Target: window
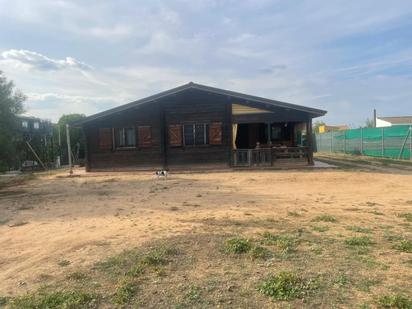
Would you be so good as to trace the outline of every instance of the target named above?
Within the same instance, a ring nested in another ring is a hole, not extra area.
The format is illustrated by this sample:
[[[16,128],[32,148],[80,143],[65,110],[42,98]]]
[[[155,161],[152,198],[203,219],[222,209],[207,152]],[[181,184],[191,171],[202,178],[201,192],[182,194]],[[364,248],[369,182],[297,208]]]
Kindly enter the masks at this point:
[[[33,128],[37,130],[40,128],[39,122],[34,122],[33,124]]]
[[[28,121],[22,121],[22,127],[26,129],[28,128]]]
[[[134,127],[131,127],[127,128],[122,128],[116,129],[116,146],[119,147],[135,147],[136,145],[136,140],[135,129]]]
[[[152,145],[152,131],[150,126],[139,126],[138,129],[138,143],[139,147],[144,148],[150,148]]]
[[[273,141],[277,141],[282,139],[282,128],[280,126],[272,125],[271,128],[271,140]]]
[[[108,128],[102,128],[100,129],[99,130],[99,146],[101,150],[110,150],[113,148],[112,143],[112,129]]]
[[[203,145],[205,145],[209,144],[209,125],[207,124],[188,124],[183,126],[183,130],[184,144],[186,146]]]

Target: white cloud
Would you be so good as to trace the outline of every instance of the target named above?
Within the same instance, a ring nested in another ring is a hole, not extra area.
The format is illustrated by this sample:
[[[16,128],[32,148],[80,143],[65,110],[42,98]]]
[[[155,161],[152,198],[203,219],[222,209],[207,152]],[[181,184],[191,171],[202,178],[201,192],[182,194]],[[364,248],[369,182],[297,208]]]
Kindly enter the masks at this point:
[[[43,71],[53,71],[69,69],[90,70],[92,67],[71,57],[67,57],[64,59],[53,59],[36,52],[31,51],[27,50],[18,50],[12,49],[2,52],[1,55],[2,59],[5,61],[17,64],[18,65],[23,65],[35,69]]]

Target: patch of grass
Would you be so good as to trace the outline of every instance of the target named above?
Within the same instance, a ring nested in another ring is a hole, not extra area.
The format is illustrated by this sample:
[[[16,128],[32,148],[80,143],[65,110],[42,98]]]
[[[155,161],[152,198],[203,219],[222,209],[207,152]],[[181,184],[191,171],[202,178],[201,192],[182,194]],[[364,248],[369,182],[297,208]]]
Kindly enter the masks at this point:
[[[403,240],[404,238],[403,236],[394,234],[389,232],[386,232],[384,236],[384,237],[387,241],[391,241],[390,242]]]
[[[282,272],[277,275],[271,276],[264,281],[258,286],[257,290],[263,294],[271,297],[276,300],[282,301],[286,301],[306,297],[310,291],[316,289],[319,285],[317,280],[309,279],[305,279],[293,273],[289,272]]]
[[[197,285],[192,284],[188,289],[188,291],[184,294],[183,299],[173,308],[177,309],[192,308],[195,304],[199,304],[202,303],[201,290]]]
[[[71,264],[72,263],[68,260],[65,259],[60,261],[59,260],[58,265],[61,267],[65,267]]]
[[[368,228],[366,228],[358,226],[346,226],[345,229],[351,231],[361,233],[371,233],[372,231],[372,229]]]
[[[365,247],[369,246],[373,244],[372,240],[369,237],[365,236],[355,237],[357,236],[353,237],[350,237],[345,240],[345,244],[348,246],[355,247]]]
[[[153,250],[148,253],[143,257],[142,262],[143,264],[152,266],[156,266],[163,265],[167,263],[167,256],[177,254],[177,252],[175,249],[166,247],[161,247]]]
[[[200,292],[201,292],[199,287],[196,285],[191,285],[188,292],[186,293],[185,298],[186,299],[192,302],[197,301],[199,300],[201,296]]]
[[[399,217],[404,219],[409,222],[412,222],[412,213],[401,213],[397,215]]]
[[[122,278],[118,283],[116,287],[116,289],[112,299],[114,303],[121,305],[123,305],[129,303],[130,301],[136,293],[137,291],[137,287],[135,282],[126,277],[127,278]]]
[[[269,232],[264,232],[262,235],[264,239],[263,242],[264,243],[277,246],[282,252],[283,253],[290,253],[296,250],[297,242],[296,238],[292,236],[287,234],[275,235]]]
[[[25,225],[29,223],[30,222],[24,221],[20,221],[7,225],[10,227],[17,227]]]
[[[252,244],[251,243],[248,239],[240,238],[233,238],[227,240],[224,247],[224,252],[229,253],[241,254],[249,252],[252,248]]]
[[[333,216],[325,214],[321,215],[320,215],[314,218],[312,221],[317,222],[325,222],[336,223],[338,220]]]
[[[350,280],[346,274],[339,274],[334,278],[333,282],[336,286],[341,287],[348,285],[350,282]]]
[[[8,301],[8,299],[9,298],[5,297],[0,296],[0,309],[1,307],[6,305]]]
[[[384,216],[384,213],[374,210],[372,211],[368,212],[370,213],[378,216]]]
[[[294,217],[298,217],[302,216],[302,215],[295,211],[290,211],[286,214],[289,216]]]
[[[269,250],[263,247],[259,246],[253,246],[253,247],[250,252],[252,258],[257,259],[266,259],[270,257],[272,252]]]
[[[404,252],[408,253],[412,253],[412,241],[411,241],[404,239],[398,243],[393,246],[394,249]]]
[[[408,309],[412,309],[412,299],[400,294],[395,294],[393,295],[384,295],[380,297],[379,296],[378,302],[377,300],[378,305],[384,308],[389,308]]]
[[[76,272],[71,273],[66,276],[66,279],[71,280],[79,281],[87,279],[88,277],[86,273],[80,271],[76,271]]]
[[[30,294],[20,297],[13,299],[9,302],[12,309],[13,308],[32,308],[39,309],[62,308],[72,309],[83,308],[98,308],[99,300],[98,295],[86,293],[81,291],[76,290],[74,291],[57,291],[49,293],[44,292],[40,292],[35,294]]]
[[[327,226],[316,226],[312,227],[313,230],[319,232],[325,232],[329,230],[329,227]]]
[[[136,277],[144,272],[144,270],[142,266],[140,265],[135,265],[133,266],[132,266],[130,270],[126,272],[126,276],[135,277]]]
[[[379,284],[383,281],[375,279],[371,279],[365,278],[367,279],[361,279],[356,285],[358,289],[364,292],[370,292],[370,288]]]

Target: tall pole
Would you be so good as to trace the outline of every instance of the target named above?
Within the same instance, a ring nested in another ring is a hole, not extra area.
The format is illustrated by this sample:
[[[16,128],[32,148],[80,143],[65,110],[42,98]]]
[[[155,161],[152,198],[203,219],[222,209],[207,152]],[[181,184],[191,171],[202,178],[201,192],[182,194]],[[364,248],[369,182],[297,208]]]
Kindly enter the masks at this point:
[[[70,175],[73,174],[72,163],[71,147],[70,142],[70,137],[69,126],[70,125],[66,124],[66,133],[67,141],[68,157],[70,173]]]
[[[62,151],[61,144],[61,130],[59,122],[57,125],[58,131],[58,158],[57,162],[58,160],[57,167],[60,168],[61,166],[61,160],[62,154],[61,149]]]

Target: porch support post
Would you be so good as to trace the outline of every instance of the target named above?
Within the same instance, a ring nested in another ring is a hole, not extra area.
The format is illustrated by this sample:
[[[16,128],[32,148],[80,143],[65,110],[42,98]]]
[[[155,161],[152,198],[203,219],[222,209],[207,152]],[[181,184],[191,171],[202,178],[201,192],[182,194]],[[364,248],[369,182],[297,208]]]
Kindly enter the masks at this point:
[[[271,124],[269,123],[267,123],[267,133],[268,131],[267,140],[267,144],[270,145],[271,143]]]
[[[308,152],[308,163],[309,165],[313,165],[314,164],[313,157],[313,143],[312,124],[312,120],[310,117],[306,123],[306,129]]]

